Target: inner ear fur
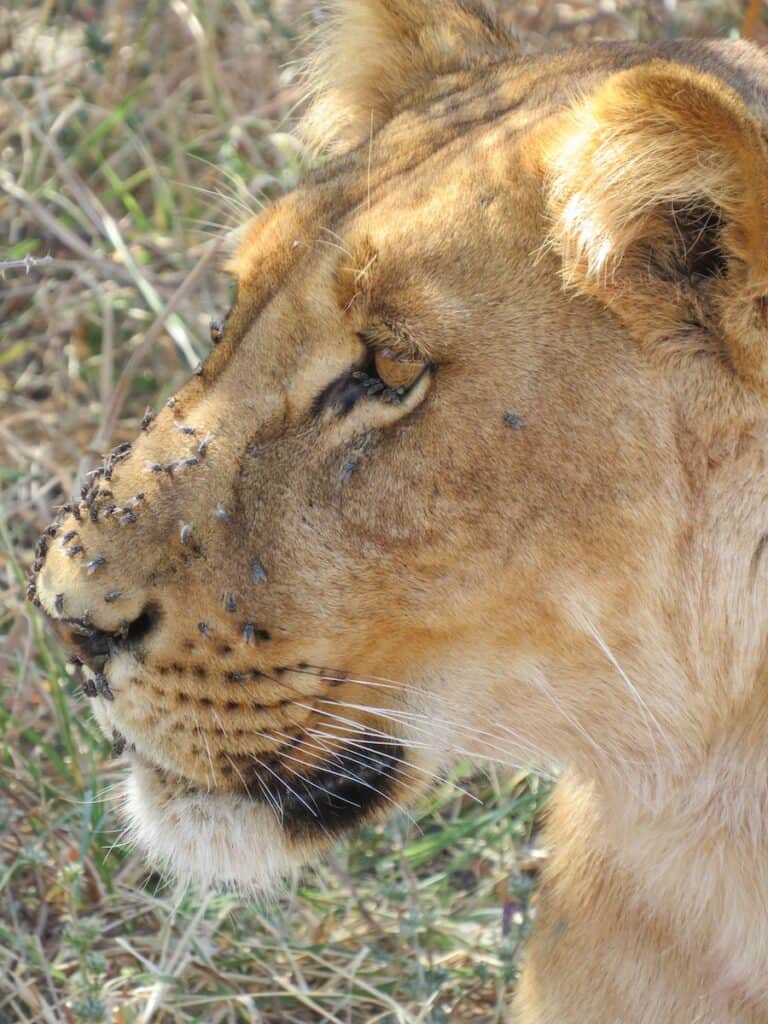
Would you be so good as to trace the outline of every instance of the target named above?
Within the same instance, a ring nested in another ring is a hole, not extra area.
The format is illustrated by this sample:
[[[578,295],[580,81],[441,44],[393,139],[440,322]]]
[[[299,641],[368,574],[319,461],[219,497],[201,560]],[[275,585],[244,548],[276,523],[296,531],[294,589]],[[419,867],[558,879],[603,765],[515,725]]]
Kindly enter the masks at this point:
[[[761,126],[736,93],[713,76],[661,60],[615,74],[592,94],[558,118],[546,133],[542,150],[553,243],[562,255],[565,283],[600,299],[622,318],[640,342],[664,337],[697,323],[721,338],[726,359],[746,382],[768,393],[768,153]]]
[[[486,62],[507,59],[516,53],[516,39],[497,19],[484,0],[329,0],[315,50],[304,68],[310,104],[298,130],[313,149],[337,151],[357,146],[391,117],[405,97],[441,74],[461,71]]]

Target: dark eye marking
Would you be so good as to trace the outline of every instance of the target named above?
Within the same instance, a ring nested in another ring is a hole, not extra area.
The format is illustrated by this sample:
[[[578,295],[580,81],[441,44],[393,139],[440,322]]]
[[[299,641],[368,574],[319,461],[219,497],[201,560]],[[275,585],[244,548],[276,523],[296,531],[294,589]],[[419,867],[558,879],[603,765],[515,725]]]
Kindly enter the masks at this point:
[[[367,394],[366,389],[361,386],[361,382],[356,373],[364,372],[362,368],[370,362],[367,357],[350,372],[330,383],[315,399],[313,405],[313,415],[318,415],[328,408],[332,409],[340,418],[347,415],[362,397]]]
[[[362,398],[374,398],[393,404],[399,403],[411,389],[432,366],[426,363],[422,372],[410,385],[394,388],[387,385],[377,373],[375,351],[370,350],[350,371],[327,386],[315,399],[313,405],[313,415],[317,416],[327,408],[331,408],[340,418],[348,414]]]

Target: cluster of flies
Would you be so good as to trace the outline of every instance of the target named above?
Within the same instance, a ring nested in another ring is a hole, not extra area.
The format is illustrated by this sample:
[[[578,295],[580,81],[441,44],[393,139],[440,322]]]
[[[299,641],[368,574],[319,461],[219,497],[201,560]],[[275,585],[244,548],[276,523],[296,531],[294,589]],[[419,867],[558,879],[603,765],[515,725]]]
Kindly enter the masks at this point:
[[[37,543],[34,562],[27,589],[28,598],[39,607],[35,578],[43,567],[51,542],[59,536],[62,525],[67,516],[72,516],[76,523],[112,520],[125,528],[138,522],[138,512],[145,499],[145,493],[137,493],[126,505],[120,506],[112,503],[114,495],[109,485],[116,467],[131,455],[132,445],[125,441],[105,457],[103,465],[87,474],[78,500],[58,506],[56,519],[46,530]],[[176,428],[180,434],[194,441],[194,451],[183,458],[164,463],[151,463],[146,472],[155,475],[162,474],[172,478],[174,474],[200,465],[206,458],[214,438],[211,433],[199,438],[195,427],[180,423]],[[85,695],[90,698],[101,697],[112,702],[114,696],[106,676],[102,671],[86,677],[80,659],[74,659],[73,664]],[[74,528],[60,536],[60,542],[68,559],[86,554],[78,529]],[[242,635],[245,643],[251,645],[269,636],[252,622],[244,622]],[[98,555],[83,563],[86,574],[93,575],[107,564],[106,556]],[[97,637],[98,630],[91,628],[88,615],[77,622],[77,633],[85,639]],[[267,582],[267,573],[259,560],[252,560],[251,571],[254,582],[259,584]],[[211,341],[217,345],[223,337],[224,321],[214,319],[211,324]],[[157,416],[148,409],[139,423],[142,433],[149,431]],[[191,524],[181,524],[180,539],[183,546],[189,546],[192,538]],[[211,514],[225,525],[231,524],[230,516],[222,506],[217,506]],[[237,613],[237,598],[229,592],[224,598],[225,610],[231,614]],[[115,590],[104,595],[105,604],[113,604],[123,597],[123,591]],[[54,602],[55,613],[62,616],[64,609],[64,594],[56,594]],[[197,627],[203,637],[214,636],[211,627],[201,622]],[[122,752],[125,742],[122,737],[116,735],[114,748],[117,753]],[[165,404],[171,411],[177,406],[177,399],[171,396]],[[119,629],[115,635],[118,640],[122,634]]]
[[[182,459],[178,459],[163,463],[157,462],[148,465],[147,472],[154,475],[163,474],[173,477],[176,472],[181,472],[199,466],[207,455],[213,436],[209,434],[199,440],[193,452]],[[197,438],[197,432],[195,428],[184,424],[179,424],[176,429],[183,435],[192,438]],[[176,399],[171,397],[166,404],[171,408],[175,407]],[[142,422],[146,421],[148,416],[153,417],[149,421],[150,425],[154,416],[148,412]]]
[[[35,558],[27,587],[27,597],[39,607],[36,589],[36,577],[42,568],[51,542],[58,534],[64,519],[70,514],[78,524],[85,520],[96,524],[101,516],[108,517],[115,516],[123,526],[137,521],[135,509],[144,499],[144,493],[134,496],[127,508],[109,504],[105,507],[99,505],[99,499],[110,500],[115,495],[107,485],[111,481],[116,466],[130,455],[132,446],[128,441],[117,446],[106,458],[102,466],[87,475],[82,487],[79,500],[56,507],[57,518],[44,532],[38,541],[35,551]],[[79,541],[79,532],[73,529],[64,534],[61,540],[66,556],[71,558],[85,553],[84,545]],[[91,575],[106,563],[104,556],[98,556],[85,564],[86,571]],[[56,610],[61,611],[62,594],[56,596]]]
[[[123,442],[106,456],[102,465],[86,475],[78,500],[61,505],[56,508],[57,517],[39,539],[27,588],[27,597],[39,607],[35,579],[43,566],[51,540],[57,536],[65,518],[70,515],[79,523],[86,521],[96,524],[100,518],[116,520],[121,526],[130,526],[138,521],[137,509],[144,500],[144,493],[136,493],[127,505],[121,506],[110,503],[114,495],[109,487],[115,468],[132,454],[131,442]],[[164,472],[171,476],[176,471],[198,466],[206,456],[213,439],[212,435],[208,435],[197,443],[195,455],[164,464],[152,464],[148,470],[153,473]],[[85,554],[77,530],[70,530],[61,539],[67,557]],[[210,326],[211,341],[217,345],[223,337],[224,321],[213,319]],[[106,558],[98,556],[84,564],[88,574],[92,574],[106,564]],[[153,411],[147,410],[139,423],[142,434],[150,429],[156,417]],[[177,429],[185,436],[197,436],[194,428],[179,424]],[[119,591],[113,591],[105,596],[106,603],[113,603],[123,597]],[[60,613],[64,595],[56,595],[56,611]],[[165,405],[172,410],[177,404],[177,399],[172,396]],[[198,376],[203,371],[200,366],[195,372]]]

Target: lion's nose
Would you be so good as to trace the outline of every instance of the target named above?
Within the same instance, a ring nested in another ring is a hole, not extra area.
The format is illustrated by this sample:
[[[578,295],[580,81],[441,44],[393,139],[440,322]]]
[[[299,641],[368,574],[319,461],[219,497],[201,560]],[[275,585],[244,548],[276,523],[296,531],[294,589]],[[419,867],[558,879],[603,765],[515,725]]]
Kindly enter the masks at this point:
[[[120,627],[114,631],[108,631],[94,627],[88,620],[54,620],[53,625],[65,645],[74,652],[77,660],[96,672],[101,672],[110,656],[121,651],[130,651],[140,654],[144,644],[161,619],[159,609],[154,605],[147,605],[133,621],[121,623]]]
[[[77,661],[84,664],[95,672],[101,672],[113,648],[113,635],[84,623],[54,622],[54,627],[64,646],[72,652]]]

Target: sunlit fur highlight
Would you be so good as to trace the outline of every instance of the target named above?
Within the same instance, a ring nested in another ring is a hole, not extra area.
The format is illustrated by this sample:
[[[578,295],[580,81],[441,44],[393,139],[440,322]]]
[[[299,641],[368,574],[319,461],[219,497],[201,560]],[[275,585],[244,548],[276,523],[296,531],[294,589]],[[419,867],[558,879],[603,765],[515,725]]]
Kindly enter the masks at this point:
[[[755,318],[755,302],[768,292],[768,151],[762,126],[736,93],[714,77],[658,60],[617,74],[554,122],[541,154],[549,179],[549,203],[553,219],[551,240],[563,256],[566,283],[604,298],[628,321],[636,321],[645,301],[653,303],[655,320],[670,326],[685,318],[692,301],[677,287],[646,289],[651,257],[659,263],[685,260],[686,239],[676,231],[675,217],[693,213],[704,203],[725,222],[720,238],[730,258],[728,280],[720,283],[722,297],[714,296],[725,316],[730,359],[741,376],[762,389],[768,389],[768,366],[761,317]]]
[[[568,276],[578,275],[580,279],[612,276],[631,249],[666,235],[663,204],[673,202],[683,206],[706,199],[722,212],[727,222],[726,239],[735,256],[747,264],[748,286],[754,295],[763,295],[768,288],[768,255],[763,244],[768,226],[768,188],[763,179],[768,160],[759,122],[747,110],[739,97],[714,78],[668,62],[653,61],[646,65],[619,73],[558,120],[543,154],[550,176],[549,198]]]

